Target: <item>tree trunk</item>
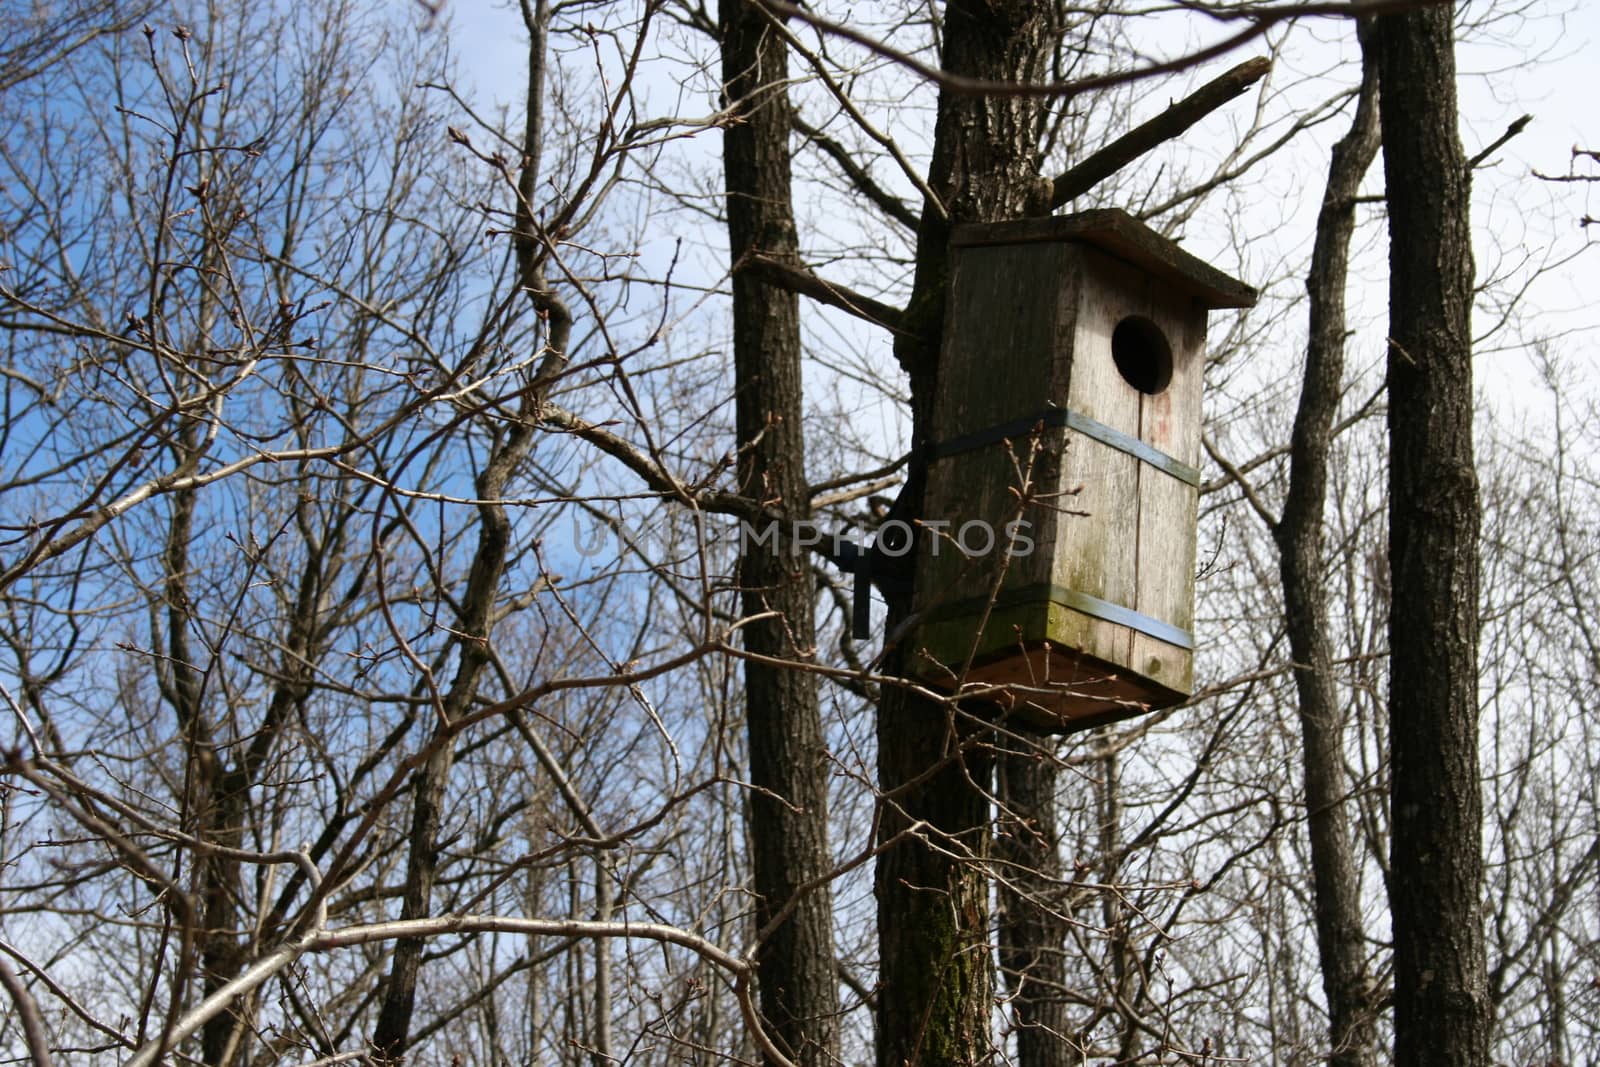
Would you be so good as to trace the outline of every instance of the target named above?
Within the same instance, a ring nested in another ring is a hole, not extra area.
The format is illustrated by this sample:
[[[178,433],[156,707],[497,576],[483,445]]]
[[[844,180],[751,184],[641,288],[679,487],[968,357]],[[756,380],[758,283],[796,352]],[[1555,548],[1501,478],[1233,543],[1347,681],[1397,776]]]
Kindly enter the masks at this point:
[[[572,323],[570,312],[544,276],[543,241],[534,218],[533,200],[538,178],[543,130],[543,80],[549,13],[545,0],[523,5],[524,22],[530,35],[523,164],[518,176],[515,228],[511,234],[521,291],[528,295],[530,308],[545,321],[545,353],[522,394],[512,424],[492,434],[489,456],[476,480],[478,539],[454,628],[460,639],[457,671],[436,712],[440,720],[432,738],[437,747],[412,780],[413,810],[409,836],[401,919],[426,918],[437,874],[442,810],[454,758],[454,738],[442,736],[449,726],[471,709],[483,673],[489,662],[495,603],[508,563],[512,527],[502,500],[508,482],[533,449],[535,419],[551,383],[565,363]],[[418,981],[426,940],[419,938],[398,938],[371,1043],[381,1060],[402,1061],[408,1049]],[[597,1031],[604,1034],[606,1023],[597,1020]]]
[[[1351,129],[1333,148],[1307,282],[1311,317],[1305,370],[1290,452],[1290,480],[1282,517],[1273,530],[1279,553],[1288,632],[1299,702],[1308,833],[1315,890],[1314,907],[1323,987],[1328,1006],[1329,1067],[1372,1067],[1375,1037],[1357,869],[1347,817],[1343,713],[1334,682],[1323,573],[1323,523],[1333,425],[1342,391],[1346,328],[1345,299],[1350,243],[1355,226],[1356,196],[1379,147],[1378,72],[1369,30],[1362,28],[1363,80]]]
[[[1390,456],[1391,678],[1390,682],[1391,868],[1389,891],[1395,947],[1395,1062],[1402,1067],[1487,1065],[1490,1016],[1481,915],[1481,804],[1477,733],[1478,555],[1479,497],[1474,467],[1470,320],[1473,270],[1469,226],[1469,171],[1458,138],[1451,3],[1380,17],[1377,48],[1384,99],[1381,118],[1390,225],[1390,337],[1388,375]]]
[[[741,259],[754,252],[799,264],[788,143],[792,123],[785,46],[765,13],[749,0],[722,0],[719,8],[725,93],[738,114],[723,136],[730,252],[733,262],[733,314],[737,435],[741,453],[740,490],[778,508],[791,524],[810,518],[804,451],[800,329],[796,296],[738,269]],[[801,1067],[819,1067],[839,1061],[838,999],[830,891],[823,880],[831,865],[827,829],[828,766],[814,673],[750,659],[744,665],[750,772],[750,825],[757,926],[764,929],[784,908],[790,910],[758,949],[760,1004],[779,1041]],[[769,615],[742,628],[745,649],[768,658],[805,662],[813,658],[815,590],[807,560],[774,542],[748,545],[739,567],[745,615]]]
[[[416,919],[428,917],[439,864],[439,842],[444,803],[455,753],[453,738],[441,737],[445,729],[470,710],[483,672],[490,660],[489,647],[496,598],[506,566],[512,528],[501,499],[508,479],[526,456],[534,439],[530,421],[513,426],[500,437],[483,472],[476,479],[480,533],[455,629],[462,635],[457,670],[437,712],[441,720],[432,739],[437,747],[413,778],[413,805],[400,919]],[[400,1062],[407,1052],[421,963],[428,942],[424,938],[398,938],[371,1044],[382,1061]]]
[[[995,858],[999,867],[999,955],[1002,978],[1007,982],[1017,1025],[1017,1067],[1067,1067],[1072,1062],[1070,1046],[1061,1038],[1068,1028],[1064,947],[1067,923],[1060,913],[1062,871],[1056,803],[1057,769],[1052,745],[1002,740],[997,792],[1003,808],[997,821]]]
[[[986,730],[945,707],[893,686],[885,687],[878,715],[879,781],[884,794],[879,833],[885,841],[920,824],[923,828],[881,852],[876,871],[881,973],[878,1006],[878,1067],[937,1067],[983,1063],[993,1055],[988,1027],[991,1008],[987,892],[984,864],[988,851],[992,755]],[[920,220],[913,290],[895,354],[910,378],[914,450],[926,445],[931,407],[938,385],[938,358],[944,315],[950,224],[1021,217],[1048,204],[1050,184],[1038,176],[1034,157],[1044,104],[1037,98],[967,96],[941,89],[928,185],[940,203],[925,202]],[[1025,82],[1041,80],[1060,32],[1052,6],[1036,0],[955,0],[946,6],[941,66],[950,72],[979,78]],[[889,634],[903,625],[919,604],[916,592],[886,590]],[[921,515],[923,478],[915,458],[897,509],[907,519]],[[890,649],[886,667],[903,673],[907,649]]]

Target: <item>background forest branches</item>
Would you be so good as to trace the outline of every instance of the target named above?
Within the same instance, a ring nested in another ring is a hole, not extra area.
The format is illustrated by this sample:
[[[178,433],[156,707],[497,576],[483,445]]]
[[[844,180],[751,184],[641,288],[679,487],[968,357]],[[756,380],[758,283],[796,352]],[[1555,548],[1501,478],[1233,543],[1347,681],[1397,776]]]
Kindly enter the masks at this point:
[[[911,389],[887,329],[816,301],[799,304],[800,427],[736,410],[735,327],[723,136],[768,94],[786,96],[795,221],[779,265],[904,334],[929,204],[946,207],[934,162],[937,88],[902,60],[939,68],[949,29],[942,6],[737,7],[788,54],[782,84],[725,68],[729,21],[700,3],[527,0],[493,15],[517,62],[492,71],[460,45],[463,9],[336,0],[138,6],[79,0],[0,13],[0,703],[0,1049],[20,1062],[535,1063],[873,1062],[882,1007],[873,864],[898,844],[930,844],[988,887],[976,967],[995,978],[976,1035],[985,1056],[1044,1063],[1391,1063],[1387,482],[1382,316],[1366,292],[1385,278],[1381,173],[1345,174],[1352,289],[1326,405],[1324,502],[1293,488],[1291,460],[1306,354],[1311,238],[1278,241],[1319,204],[1334,141],[1362,142],[1356,22],[1216,5],[1053,5],[1031,81],[1058,83],[1145,70],[1249,28],[1252,51],[1022,106],[1015,159],[1052,180],[1225,68],[1260,53],[1273,72],[1221,112],[1065,205],[1122,207],[1265,292],[1257,310],[1211,322],[1198,610],[1200,692],[1187,706],[1070,738],[968,736],[1003,766],[981,813],[983,846],[894,819],[878,770],[877,701],[904,687],[870,642],[849,639],[849,576],[804,558],[782,579],[815,588],[815,625],[783,627],[738,561],[738,523],[808,510],[829,530],[871,531],[904,481]],[[1475,328],[1481,357],[1528,367],[1518,399],[1480,405],[1477,466],[1483,501],[1480,682],[1485,931],[1494,1059],[1511,1064],[1591,1064],[1600,1042],[1600,826],[1594,718],[1600,418],[1579,344],[1528,295],[1579,243],[1518,240],[1507,225],[1479,237]],[[788,802],[751,768],[746,662],[814,690],[828,845],[791,901],[755,897],[752,809]],[[1326,803],[1337,803],[1349,858],[1347,1028],[1330,1030],[1311,839]],[[826,886],[834,986],[828,1020],[781,1018],[770,947]],[[1474,162],[1475,202],[1491,221],[1547,203],[1576,234],[1585,182],[1545,183],[1494,155]],[[1289,518],[1321,526],[1296,573],[1323,610],[1326,653],[1297,656],[1280,563]],[[1464,4],[1454,27],[1463,48],[1537,31],[1550,6]],[[1322,779],[1309,779],[1302,719],[1308,661],[1329,711]],[[803,430],[804,469],[760,476],[764,445]],[[1506,120],[1467,113],[1466,154],[1474,156]],[[1017,916],[1033,921],[1029,951],[1014,952]],[[887,46],[864,50],[825,20]]]

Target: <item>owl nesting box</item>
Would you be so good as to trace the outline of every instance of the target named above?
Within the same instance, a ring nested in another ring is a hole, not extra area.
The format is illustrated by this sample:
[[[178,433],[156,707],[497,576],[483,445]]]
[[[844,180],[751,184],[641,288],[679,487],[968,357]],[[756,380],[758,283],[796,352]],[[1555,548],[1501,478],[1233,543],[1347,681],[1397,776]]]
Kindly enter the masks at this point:
[[[1121,211],[1096,211],[1070,216],[956,227],[952,240],[949,300],[931,442],[925,452],[924,532],[917,552],[917,588],[923,614],[912,639],[914,669],[933,684],[983,684],[1012,717],[1046,730],[1069,732],[1177,703],[1192,693],[1194,584],[1205,332],[1208,309],[1253,306],[1255,290],[1193,257]]]

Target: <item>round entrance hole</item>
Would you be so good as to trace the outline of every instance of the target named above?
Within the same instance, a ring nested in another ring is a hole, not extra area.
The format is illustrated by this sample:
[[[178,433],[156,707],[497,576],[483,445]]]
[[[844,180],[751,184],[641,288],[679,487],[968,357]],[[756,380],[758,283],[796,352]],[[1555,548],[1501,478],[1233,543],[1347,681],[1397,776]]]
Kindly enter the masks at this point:
[[[1149,319],[1138,316],[1129,316],[1117,324],[1112,335],[1112,355],[1118,371],[1131,386],[1145,394],[1159,394],[1170,384],[1173,370],[1173,358],[1170,345],[1159,327]]]

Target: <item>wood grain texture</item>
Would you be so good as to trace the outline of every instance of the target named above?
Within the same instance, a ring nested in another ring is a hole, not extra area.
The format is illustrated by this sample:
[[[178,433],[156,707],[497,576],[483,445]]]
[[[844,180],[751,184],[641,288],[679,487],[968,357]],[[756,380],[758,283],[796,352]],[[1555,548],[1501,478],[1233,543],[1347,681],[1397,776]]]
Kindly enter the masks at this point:
[[[964,556],[951,538],[966,521],[1000,528],[1019,515],[1019,458],[1028,455],[1027,439],[992,442],[936,458],[928,466],[924,516],[947,527],[938,553],[920,556],[918,578],[927,617],[914,636],[920,674],[942,683],[1012,687],[988,697],[1038,728],[1073,730],[1181,701],[1193,685],[1193,650],[1067,606],[1060,590],[1082,593],[1192,631],[1197,489],[1178,478],[1091,436],[1049,427],[1038,433],[1033,492],[1020,516],[1029,522],[1034,551],[1001,564],[999,553]],[[1054,409],[1070,409],[1192,466],[1198,466],[1206,308],[1253,301],[1255,291],[1201,263],[1119,211],[1068,217],[962,226],[955,230],[941,392],[934,402],[935,441],[948,441]],[[1170,347],[1172,379],[1160,392],[1142,393],[1119,370],[1111,352],[1117,326],[1133,316]]]

